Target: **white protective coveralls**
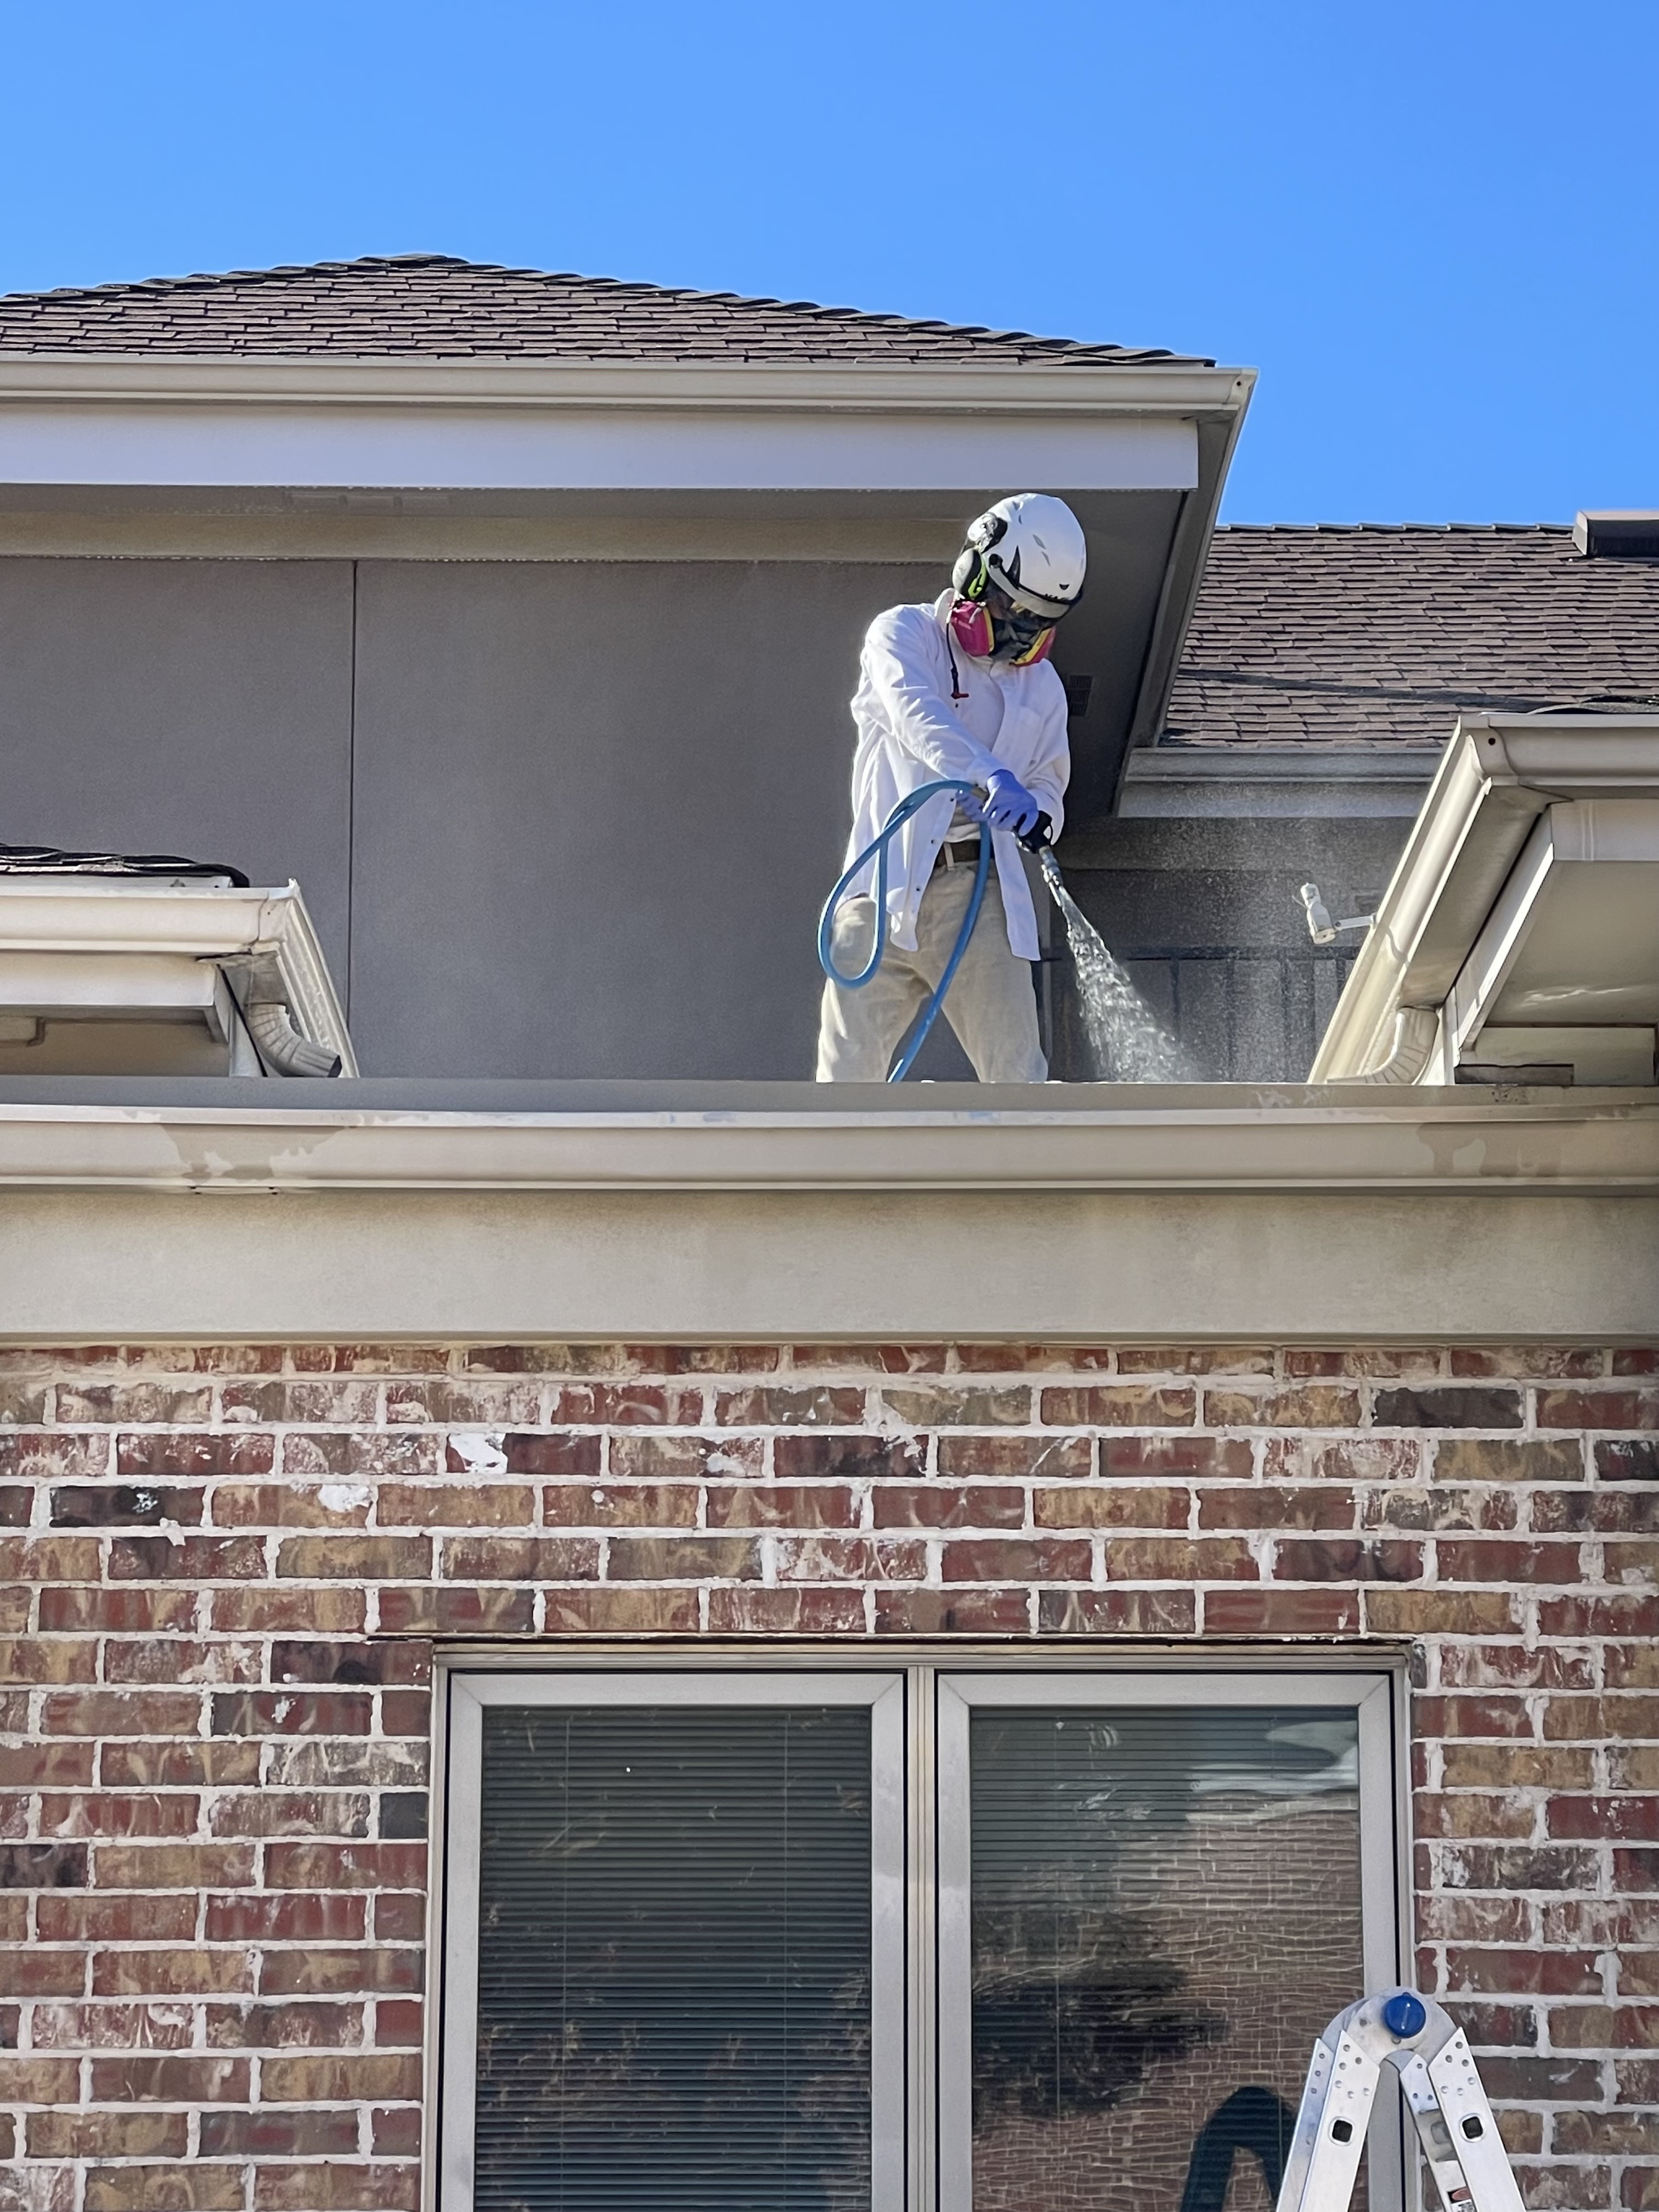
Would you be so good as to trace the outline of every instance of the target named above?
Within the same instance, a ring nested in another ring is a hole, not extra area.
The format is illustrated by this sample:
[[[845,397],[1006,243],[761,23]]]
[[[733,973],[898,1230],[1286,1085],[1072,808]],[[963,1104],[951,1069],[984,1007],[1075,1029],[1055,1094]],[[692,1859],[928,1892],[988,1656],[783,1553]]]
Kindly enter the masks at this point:
[[[1064,685],[1048,661],[1025,667],[968,657],[946,628],[954,593],[947,590],[934,604],[898,605],[878,617],[866,635],[852,710],[858,730],[853,774],[854,816],[846,866],[872,842],[899,801],[927,781],[952,776],[984,787],[995,769],[1007,769],[1028,788],[1059,833],[1070,765]],[[971,870],[933,871],[958,803],[947,793],[928,803],[901,829],[890,845],[887,950],[876,979],[857,992],[826,982],[822,1007],[817,1079],[884,1081],[896,1046],[948,959],[966,900]],[[944,1006],[982,1081],[1044,1081],[1030,966],[1040,955],[1036,914],[1018,842],[1012,831],[991,831],[994,865],[980,921]],[[850,884],[838,915],[834,945],[838,966],[854,973],[868,958],[873,920],[873,860]]]

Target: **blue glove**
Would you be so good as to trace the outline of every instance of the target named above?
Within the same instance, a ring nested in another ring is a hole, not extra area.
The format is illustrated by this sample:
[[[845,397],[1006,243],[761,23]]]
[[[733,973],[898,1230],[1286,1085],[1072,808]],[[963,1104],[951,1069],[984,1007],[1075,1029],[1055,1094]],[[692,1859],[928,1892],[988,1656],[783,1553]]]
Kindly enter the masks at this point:
[[[988,779],[988,796],[981,806],[981,819],[994,829],[1011,830],[1021,836],[1034,825],[1041,811],[1037,801],[1010,770],[998,769]]]

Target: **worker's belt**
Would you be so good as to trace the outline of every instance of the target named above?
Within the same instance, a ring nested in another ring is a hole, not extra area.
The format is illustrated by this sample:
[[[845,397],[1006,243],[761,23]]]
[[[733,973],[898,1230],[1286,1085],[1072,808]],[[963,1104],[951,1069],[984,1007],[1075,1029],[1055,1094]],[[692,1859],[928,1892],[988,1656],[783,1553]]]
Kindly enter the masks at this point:
[[[933,862],[933,872],[957,866],[976,866],[979,853],[981,836],[976,833],[966,840],[950,839],[941,845]]]

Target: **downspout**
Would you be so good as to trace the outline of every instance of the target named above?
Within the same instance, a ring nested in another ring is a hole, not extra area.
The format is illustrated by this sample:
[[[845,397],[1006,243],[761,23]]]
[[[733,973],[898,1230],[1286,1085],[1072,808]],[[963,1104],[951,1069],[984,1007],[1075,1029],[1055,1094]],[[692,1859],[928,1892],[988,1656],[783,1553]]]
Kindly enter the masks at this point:
[[[1358,1073],[1325,1079],[1334,1085],[1408,1086],[1419,1082],[1427,1066],[1438,1037],[1440,1017],[1437,1010],[1406,1006],[1396,1012],[1392,1043],[1388,1057],[1378,1066]]]

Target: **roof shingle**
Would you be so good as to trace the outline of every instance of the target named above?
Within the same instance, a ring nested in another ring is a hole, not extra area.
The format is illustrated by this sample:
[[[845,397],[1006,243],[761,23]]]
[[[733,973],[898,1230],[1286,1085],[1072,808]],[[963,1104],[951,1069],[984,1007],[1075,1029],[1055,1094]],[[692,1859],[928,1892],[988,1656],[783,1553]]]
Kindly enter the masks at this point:
[[[1613,711],[1659,705],[1659,562],[1582,557],[1561,526],[1222,527],[1213,539],[1161,744],[1348,746],[1437,744],[1449,736],[1458,709],[1522,712],[1578,705]]]
[[[1127,348],[823,307],[480,264],[441,255],[407,255],[0,296],[0,353],[134,353],[224,356],[303,356],[726,364],[756,362],[890,365],[1214,365],[1158,349]]]

